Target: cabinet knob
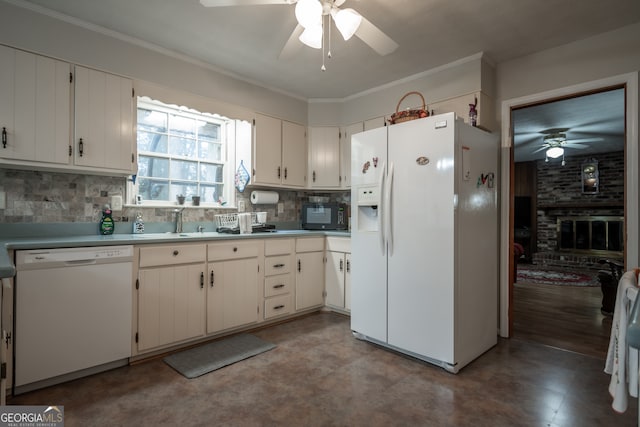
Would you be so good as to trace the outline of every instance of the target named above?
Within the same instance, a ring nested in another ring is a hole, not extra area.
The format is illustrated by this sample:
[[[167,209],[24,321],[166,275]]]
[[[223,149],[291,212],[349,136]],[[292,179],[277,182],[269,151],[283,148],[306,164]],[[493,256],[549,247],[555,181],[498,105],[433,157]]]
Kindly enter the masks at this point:
[[[233,250],[233,252],[237,252],[238,248],[236,247],[234,247]]]
[[[177,256],[179,253],[179,251],[178,250],[174,250],[173,252],[173,256]]]

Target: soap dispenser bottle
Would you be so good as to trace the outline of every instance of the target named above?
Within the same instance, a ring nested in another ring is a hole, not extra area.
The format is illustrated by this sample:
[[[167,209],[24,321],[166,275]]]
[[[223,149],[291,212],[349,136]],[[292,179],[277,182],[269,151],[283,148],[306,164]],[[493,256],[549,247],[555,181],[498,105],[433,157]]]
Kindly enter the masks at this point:
[[[109,235],[113,234],[115,225],[112,216],[112,212],[109,205],[105,205],[102,213],[102,217],[100,221],[99,231],[101,235]]]
[[[142,214],[141,212],[137,212],[135,220],[133,223],[133,233],[135,234],[139,234],[144,233],[144,223],[143,219]]]

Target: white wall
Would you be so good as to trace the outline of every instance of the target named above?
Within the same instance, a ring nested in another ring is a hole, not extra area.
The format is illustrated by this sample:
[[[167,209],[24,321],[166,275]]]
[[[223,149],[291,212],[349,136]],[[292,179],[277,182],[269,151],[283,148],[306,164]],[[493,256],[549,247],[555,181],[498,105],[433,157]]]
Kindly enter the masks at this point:
[[[0,1],[0,43],[78,64],[110,72],[203,96],[304,124],[307,120],[307,101],[264,88],[232,77],[203,64],[168,55],[69,23]]]

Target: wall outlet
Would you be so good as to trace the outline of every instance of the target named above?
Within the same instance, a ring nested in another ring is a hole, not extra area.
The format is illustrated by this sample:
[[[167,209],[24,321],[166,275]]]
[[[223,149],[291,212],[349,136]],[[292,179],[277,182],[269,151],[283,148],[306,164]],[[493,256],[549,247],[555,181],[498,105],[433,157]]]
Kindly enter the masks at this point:
[[[122,196],[120,195],[113,195],[115,196],[111,196],[111,210],[114,211],[121,211],[123,208],[123,203]]]
[[[277,205],[277,212],[280,213],[284,213],[284,204],[283,202],[279,202]]]
[[[238,200],[237,209],[238,207],[238,212],[245,212],[246,207],[245,206],[245,201],[243,200]]]

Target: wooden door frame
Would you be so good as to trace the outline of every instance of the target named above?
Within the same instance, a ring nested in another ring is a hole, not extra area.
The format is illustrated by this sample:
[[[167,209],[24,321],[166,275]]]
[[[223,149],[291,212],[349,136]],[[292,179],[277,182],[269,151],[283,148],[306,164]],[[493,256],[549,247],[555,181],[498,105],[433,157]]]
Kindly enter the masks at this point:
[[[638,102],[639,94],[638,89],[639,73],[635,72],[607,78],[503,101],[501,109],[501,162],[500,166],[501,186],[500,228],[499,303],[499,336],[510,337],[512,333],[513,321],[513,283],[514,277],[513,236],[513,202],[514,156],[511,113],[513,109],[539,104],[583,94],[598,92],[606,88],[625,87],[625,210],[624,214],[626,231],[625,241],[625,266],[640,266],[640,252],[638,238],[640,234],[639,189],[640,185],[639,176],[640,163],[638,142],[639,134],[638,128],[640,119]],[[628,240],[626,236],[634,236]]]

